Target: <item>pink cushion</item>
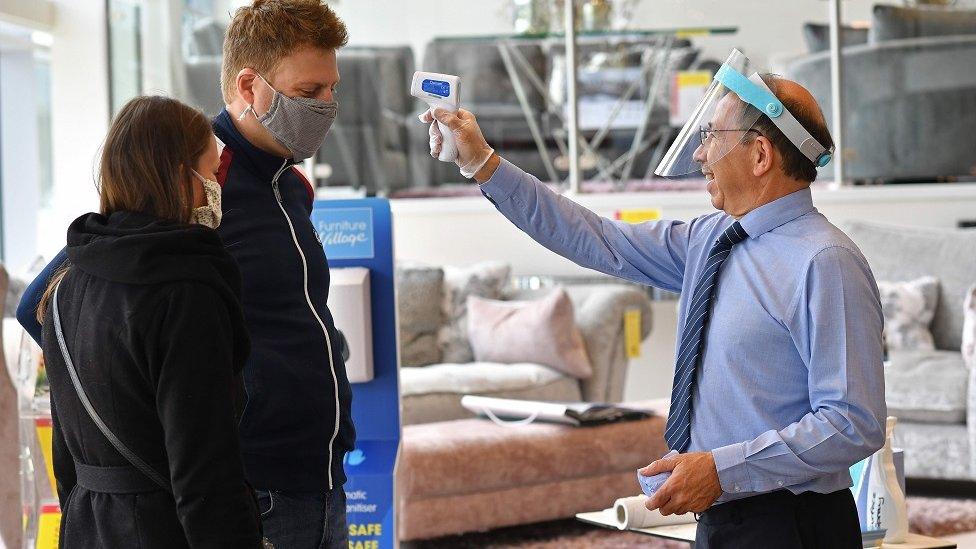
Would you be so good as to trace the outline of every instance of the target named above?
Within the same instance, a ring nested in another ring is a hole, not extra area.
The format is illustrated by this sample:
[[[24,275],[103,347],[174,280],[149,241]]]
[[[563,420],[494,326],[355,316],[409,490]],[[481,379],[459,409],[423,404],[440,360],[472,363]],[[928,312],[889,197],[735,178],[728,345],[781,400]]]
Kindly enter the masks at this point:
[[[534,363],[550,367],[578,379],[588,379],[593,373],[581,333],[575,323],[573,304],[564,290],[557,289],[544,298],[536,301],[499,301],[472,296],[468,298],[468,335],[476,360],[480,362],[513,363]]]

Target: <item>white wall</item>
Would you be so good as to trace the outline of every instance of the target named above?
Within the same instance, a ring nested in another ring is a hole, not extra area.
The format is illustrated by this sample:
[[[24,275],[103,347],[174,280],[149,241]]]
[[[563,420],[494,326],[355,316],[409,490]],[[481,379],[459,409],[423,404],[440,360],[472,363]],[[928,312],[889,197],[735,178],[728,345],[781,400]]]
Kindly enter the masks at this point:
[[[33,53],[29,46],[23,49],[5,49],[0,45],[0,111],[3,115],[0,119],[0,156],[3,160],[0,173],[2,184],[3,260],[8,271],[12,273],[20,273],[33,259],[36,248],[37,211],[40,201],[38,138],[38,122],[33,99],[39,93],[36,88]]]
[[[105,5],[104,0],[56,0],[55,5],[55,22],[51,32],[53,36],[51,51],[53,174],[53,207],[42,213],[39,234],[39,252],[49,258],[65,245],[65,234],[68,224],[80,214],[98,209],[98,198],[94,183],[94,169],[97,155],[109,125],[109,101]]]
[[[694,39],[709,57],[724,60],[732,47],[739,47],[761,66],[768,66],[769,55],[804,51],[801,29],[804,22],[827,22],[829,3],[823,0],[644,0],[639,4],[631,27],[645,29],[657,28],[734,26],[740,29],[735,35],[707,37]],[[509,0],[470,0],[466,2],[455,0],[341,0],[335,4],[336,11],[346,22],[350,32],[350,45],[412,45],[418,63],[422,63],[423,47],[435,36],[511,33]],[[869,20],[871,7],[876,0],[845,0],[842,4],[844,22]],[[424,67],[433,71],[437,67]]]
[[[732,47],[737,47],[744,52],[759,66],[769,66],[769,57],[777,53],[806,51],[806,47],[802,39],[802,25],[807,22],[826,23],[829,19],[828,10],[831,2],[818,0],[643,0],[637,12],[637,27],[663,28],[707,26],[734,26],[739,28],[735,35],[704,38],[696,40],[708,56],[723,61]],[[842,5],[842,16],[845,23],[870,20],[870,8],[880,0],[843,0]]]

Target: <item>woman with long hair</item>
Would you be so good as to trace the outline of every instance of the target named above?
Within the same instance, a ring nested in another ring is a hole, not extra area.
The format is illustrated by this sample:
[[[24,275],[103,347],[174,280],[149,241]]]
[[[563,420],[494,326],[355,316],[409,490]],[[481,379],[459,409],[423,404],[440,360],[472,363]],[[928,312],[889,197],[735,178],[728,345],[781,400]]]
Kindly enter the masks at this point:
[[[201,113],[173,99],[151,96],[132,99],[117,115],[105,140],[98,176],[101,211],[80,216],[67,230],[67,264],[52,278],[37,313],[43,325],[43,347],[51,389],[51,407],[54,429],[54,466],[62,512],[60,546],[66,548],[138,547],[143,548],[213,547],[244,548],[261,546],[259,517],[253,493],[245,481],[237,431],[244,396],[240,373],[250,348],[239,298],[241,276],[214,229],[220,222],[219,156],[211,125]]]

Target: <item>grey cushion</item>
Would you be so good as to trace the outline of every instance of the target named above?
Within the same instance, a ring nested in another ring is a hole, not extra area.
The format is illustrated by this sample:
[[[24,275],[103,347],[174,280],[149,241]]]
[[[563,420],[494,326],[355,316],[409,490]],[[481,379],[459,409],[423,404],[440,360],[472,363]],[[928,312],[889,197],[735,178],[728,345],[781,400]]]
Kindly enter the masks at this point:
[[[814,53],[829,50],[830,46],[830,32],[829,25],[814,23],[806,23],[803,28],[803,33],[806,44],[810,53]],[[844,25],[841,29],[841,43],[842,47],[857,45],[867,43],[869,30],[866,28],[857,28]]]
[[[577,402],[582,400],[579,381],[542,366],[526,364],[518,365],[502,365],[485,363],[432,365],[424,368],[405,368],[401,370],[401,381],[404,425],[473,417],[472,413],[460,406],[460,399],[465,394],[477,394],[490,397],[548,401]]]
[[[905,227],[858,222],[847,222],[845,230],[866,257],[877,280],[909,280],[929,275],[937,277],[940,281],[940,296],[931,328],[937,349],[959,351],[961,344],[963,317],[961,309],[966,290],[976,279],[976,230]]]
[[[948,351],[895,351],[890,354],[891,363],[885,368],[885,389],[889,415],[893,415],[904,421],[959,424],[966,422],[968,370],[964,364],[960,353]]]
[[[939,292],[938,278],[927,276],[911,281],[893,281],[877,280],[884,317],[884,334],[888,350],[934,350],[934,342],[930,329],[930,325],[938,302]]]
[[[433,393],[482,394],[510,391],[528,387],[546,385],[563,377],[569,377],[550,367],[531,363],[504,364],[491,362],[473,362],[465,364],[448,363],[431,365],[423,368],[402,368],[401,373],[401,396],[408,396]]]
[[[876,42],[912,38],[976,34],[976,10],[932,9],[903,7],[884,5],[876,5],[873,9],[872,23],[870,37],[872,43]]]
[[[489,299],[499,299],[504,289],[510,282],[510,265],[495,261],[486,261],[467,267],[457,267],[449,266],[445,268],[444,285],[444,298],[442,302],[442,313],[444,317],[444,324],[437,333],[443,362],[460,363],[468,363],[474,361],[474,354],[468,339],[467,306],[467,298],[472,295]]]
[[[443,268],[404,265],[396,268],[397,300],[400,329],[401,362],[402,366],[420,366],[440,362],[440,352],[437,341],[437,333],[443,322],[441,303],[443,299]]]
[[[972,480],[970,469],[971,452],[967,438],[966,425],[954,425],[899,422],[895,427],[894,446],[905,449],[905,477],[916,478],[931,478],[961,480]]]

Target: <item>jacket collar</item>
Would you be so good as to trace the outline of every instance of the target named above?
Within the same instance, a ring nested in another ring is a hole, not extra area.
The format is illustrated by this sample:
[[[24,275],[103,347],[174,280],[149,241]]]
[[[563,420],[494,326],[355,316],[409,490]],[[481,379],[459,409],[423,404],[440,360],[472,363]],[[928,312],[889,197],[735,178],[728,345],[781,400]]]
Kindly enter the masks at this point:
[[[222,142],[233,151],[235,159],[244,158],[251,164],[255,173],[260,177],[270,180],[286,161],[291,165],[297,164],[293,160],[284,158],[267,152],[255,146],[241,134],[234,124],[230,114],[225,107],[213,120],[213,125],[215,133]]]

